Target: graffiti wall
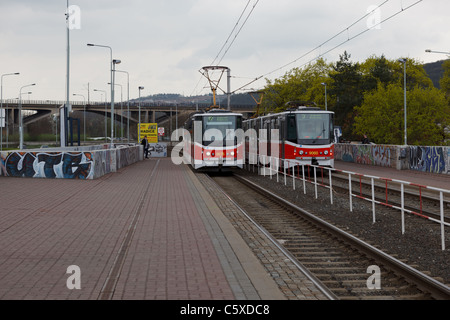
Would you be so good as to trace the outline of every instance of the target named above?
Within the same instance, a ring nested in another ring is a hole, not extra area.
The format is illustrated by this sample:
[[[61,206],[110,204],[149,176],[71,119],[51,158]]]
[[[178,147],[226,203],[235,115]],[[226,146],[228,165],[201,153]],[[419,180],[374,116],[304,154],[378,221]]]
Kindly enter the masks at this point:
[[[448,164],[448,148],[444,147],[432,147],[411,146],[409,149],[409,161],[410,169],[419,171],[437,173],[446,173],[449,171],[447,166]]]
[[[140,160],[139,155],[140,146],[133,146],[114,149],[78,152],[73,151],[67,152],[47,152],[35,151],[19,152],[17,151],[0,153],[0,176],[35,178],[48,178],[52,179],[56,178],[67,179],[95,179],[124,167],[132,164]]]
[[[371,165],[387,167],[393,167],[396,151],[394,146],[378,145],[362,145],[344,144],[336,145],[335,151],[336,151],[335,155],[336,159],[348,162]]]
[[[14,177],[45,178],[83,179],[93,179],[94,165],[91,152],[85,152],[74,153],[56,152],[47,153],[39,152],[13,152],[7,153],[3,152],[1,158],[1,167],[2,175]]]
[[[406,147],[402,146],[378,145],[337,144],[335,148],[335,159],[348,162],[371,165],[395,168],[399,170],[404,169],[443,174],[450,174],[450,147],[424,146],[410,146]]]

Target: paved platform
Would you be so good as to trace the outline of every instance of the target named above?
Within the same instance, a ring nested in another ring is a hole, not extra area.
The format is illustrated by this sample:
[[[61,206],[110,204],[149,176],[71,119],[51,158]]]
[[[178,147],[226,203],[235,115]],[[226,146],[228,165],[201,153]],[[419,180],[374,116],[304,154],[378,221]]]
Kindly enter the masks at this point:
[[[188,167],[174,165],[169,158],[145,160],[93,181],[10,178],[0,178],[0,299],[34,299],[95,300],[99,299],[172,300],[230,300],[234,299],[251,300],[284,300],[285,296],[241,237],[220,210]],[[67,270],[71,266],[79,267],[78,271]]]
[[[364,174],[376,176],[384,178],[388,178],[401,180],[418,184],[428,186],[450,190],[450,175],[432,173],[410,170],[398,170],[391,168],[359,164],[341,161],[335,161],[335,168],[341,170],[349,171]]]

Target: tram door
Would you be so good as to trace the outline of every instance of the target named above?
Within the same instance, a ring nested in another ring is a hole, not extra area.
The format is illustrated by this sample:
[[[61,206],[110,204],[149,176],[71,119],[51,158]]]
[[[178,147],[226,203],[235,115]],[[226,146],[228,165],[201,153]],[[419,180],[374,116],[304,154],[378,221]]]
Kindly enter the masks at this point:
[[[269,118],[264,121],[264,125],[265,135],[264,139],[266,139],[265,143],[266,147],[266,157],[265,164],[267,164],[269,160],[268,160],[271,154],[271,145],[270,143],[271,139],[270,134],[271,122],[270,118]]]
[[[286,124],[285,117],[283,114],[279,119],[280,123],[279,128],[280,149],[281,148],[280,152],[282,160],[283,159],[285,159],[285,147],[286,129]]]

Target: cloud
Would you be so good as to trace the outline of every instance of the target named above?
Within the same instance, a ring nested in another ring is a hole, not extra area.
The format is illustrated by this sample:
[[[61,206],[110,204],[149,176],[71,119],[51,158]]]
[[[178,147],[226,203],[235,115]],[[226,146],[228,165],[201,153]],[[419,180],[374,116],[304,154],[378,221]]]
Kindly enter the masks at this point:
[[[123,60],[119,68],[130,73],[132,99],[138,95],[137,86],[144,85],[148,93],[190,93],[200,91],[209,94],[209,89],[196,88],[200,75],[197,70],[213,62],[248,2],[240,0],[131,0],[127,1],[111,0],[71,0],[70,4],[79,6],[81,10],[81,30],[71,30],[71,92],[83,93],[88,85],[108,91],[109,73],[109,50],[87,47],[87,42],[112,46],[114,58]],[[242,87],[251,78],[263,75],[293,61],[299,60],[270,75],[270,78],[280,76],[292,68],[301,66],[317,56],[343,43],[324,57],[333,62],[346,49],[354,60],[363,60],[373,54],[384,54],[391,59],[407,55],[428,63],[447,57],[425,54],[424,50],[430,48],[441,51],[447,50],[450,36],[446,30],[450,3],[444,0],[424,1],[382,24],[380,30],[371,30],[349,42],[345,41],[368,27],[365,18],[328,43],[300,59],[304,55],[349,26],[365,14],[369,6],[384,2],[343,0],[332,1],[318,0],[314,1],[281,0],[277,1],[259,1],[245,25],[221,62],[232,70],[232,88]],[[0,73],[21,72],[21,76],[5,81],[5,95],[12,98],[16,96],[20,85],[34,82],[38,84],[33,90],[33,98],[65,100],[65,72],[66,54],[65,1],[39,0],[0,1]],[[380,11],[383,20],[417,0],[387,1]],[[241,23],[245,20],[256,0],[252,0],[242,18]],[[251,86],[255,88],[263,86],[266,82],[262,79]],[[126,77],[119,75],[116,79],[126,85]]]

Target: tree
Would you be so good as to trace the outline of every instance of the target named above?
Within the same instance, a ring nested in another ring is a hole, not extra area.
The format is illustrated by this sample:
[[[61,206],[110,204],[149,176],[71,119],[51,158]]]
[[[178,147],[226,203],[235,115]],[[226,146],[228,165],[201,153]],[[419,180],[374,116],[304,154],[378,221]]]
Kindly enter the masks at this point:
[[[403,98],[404,96],[403,87],[397,84],[391,84],[384,86],[380,81],[376,90],[368,92],[364,95],[364,102],[361,106],[356,108],[358,114],[355,118],[355,133],[360,135],[367,134],[374,142],[382,144],[403,144],[404,128],[404,107]],[[443,93],[439,90],[435,88],[423,88],[418,85],[407,92],[407,123],[408,145],[442,145],[446,139],[445,127],[450,124],[450,110]]]
[[[265,94],[262,106],[262,110],[279,112],[285,109],[285,104],[290,101],[310,101],[315,103],[319,106],[325,108],[325,100],[324,89],[321,83],[328,81],[327,77],[330,70],[330,66],[324,59],[318,59],[315,63],[310,64],[303,68],[294,68],[288,72],[282,77],[273,81],[267,80],[267,84],[264,90]]]
[[[444,70],[444,72],[443,76],[440,81],[440,83],[441,89],[446,96],[447,99],[449,104],[450,104],[450,60],[446,60],[443,64],[442,66]]]
[[[359,63],[354,63],[349,60],[351,56],[345,51],[343,55],[340,55],[340,60],[333,65],[329,76],[331,80],[329,91],[331,97],[335,98],[336,102],[332,105],[331,109],[335,112],[335,119],[336,124],[341,126],[343,131],[343,135],[348,138],[352,138],[352,127],[354,116],[354,107],[361,105],[363,96],[362,92],[362,76]]]
[[[363,90],[368,91],[375,90],[379,82],[385,85],[392,83],[396,80],[394,62],[387,60],[383,54],[381,57],[372,56],[368,58],[365,62],[361,64],[361,71],[363,75]]]

